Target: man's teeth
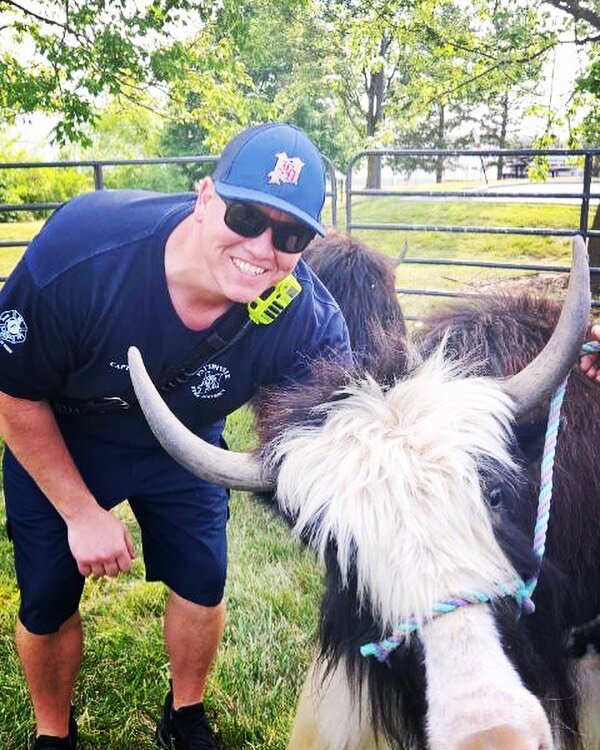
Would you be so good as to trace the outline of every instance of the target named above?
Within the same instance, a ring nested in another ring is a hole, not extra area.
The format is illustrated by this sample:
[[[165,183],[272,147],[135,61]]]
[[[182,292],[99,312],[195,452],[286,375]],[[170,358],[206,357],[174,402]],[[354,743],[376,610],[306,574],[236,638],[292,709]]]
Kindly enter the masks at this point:
[[[232,258],[234,265],[243,273],[248,274],[253,276],[257,276],[262,274],[266,272],[266,269],[259,267],[237,258]]]

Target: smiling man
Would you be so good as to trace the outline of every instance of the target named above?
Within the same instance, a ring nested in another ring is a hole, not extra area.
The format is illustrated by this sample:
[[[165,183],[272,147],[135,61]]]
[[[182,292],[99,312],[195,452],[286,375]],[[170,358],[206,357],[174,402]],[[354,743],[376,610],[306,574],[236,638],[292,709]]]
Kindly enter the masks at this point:
[[[21,599],[16,641],[32,699],[37,727],[33,748],[51,750],[77,747],[77,723],[70,704],[81,657],[82,634],[78,607],[86,575],[113,577],[129,571],[135,552],[127,529],[109,510],[127,498],[140,525],[147,580],[163,581],[170,590],[163,628],[173,681],[155,734],[159,747],[177,750],[209,750],[217,746],[202,704],[207,676],[223,632],[228,493],[190,475],[159,448],[134,400],[125,363],[128,346],[137,345],[171,409],[195,432],[219,444],[225,416],[250,399],[262,385],[307,379],[313,358],[327,356],[349,357],[347,329],[336,304],[299,257],[315,233],[324,233],[320,218],[325,189],[324,166],[317,149],[302,131],[290,125],[270,123],[245,130],[227,146],[211,178],[203,179],[197,194],[166,195],[136,191],[102,191],[77,197],[54,214],[31,244],[0,294],[0,426],[5,439],[4,478],[9,535],[13,542]]]

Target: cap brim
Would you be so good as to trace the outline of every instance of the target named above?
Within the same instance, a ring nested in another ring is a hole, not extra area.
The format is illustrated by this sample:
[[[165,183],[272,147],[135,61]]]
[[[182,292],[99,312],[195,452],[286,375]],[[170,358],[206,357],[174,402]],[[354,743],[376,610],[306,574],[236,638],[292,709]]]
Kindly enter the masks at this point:
[[[280,210],[292,216],[299,221],[313,229],[322,236],[326,235],[325,227],[307,213],[301,210],[292,204],[275,196],[259,191],[228,184],[217,181],[214,184],[217,193],[221,198],[229,200],[236,199],[263,205]]]

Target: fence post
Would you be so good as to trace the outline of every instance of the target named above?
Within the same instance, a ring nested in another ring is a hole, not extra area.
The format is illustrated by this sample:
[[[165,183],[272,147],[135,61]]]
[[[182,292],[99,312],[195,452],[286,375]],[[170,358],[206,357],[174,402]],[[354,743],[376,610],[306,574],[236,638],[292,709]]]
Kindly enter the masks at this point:
[[[357,156],[350,159],[347,169],[346,174],[346,232],[349,236],[351,233],[351,225],[352,221],[351,208],[352,180],[352,172],[354,163],[358,157]]]
[[[586,152],[584,160],[583,190],[580,214],[580,230],[584,237],[587,235],[588,226],[589,208],[591,188],[592,168],[592,154]]]
[[[103,178],[102,165],[99,163],[93,163],[94,177],[94,189],[97,191],[103,189]]]
[[[585,238],[586,237],[589,224],[589,216],[591,185],[593,158],[592,154],[586,153],[584,164],[583,189],[580,219],[580,230]],[[600,237],[593,236],[589,237],[588,246],[589,260],[591,268],[600,266]],[[594,296],[600,295],[600,274],[595,273],[591,273],[590,280],[591,291]],[[600,203],[592,222],[592,229],[596,230],[600,229]]]

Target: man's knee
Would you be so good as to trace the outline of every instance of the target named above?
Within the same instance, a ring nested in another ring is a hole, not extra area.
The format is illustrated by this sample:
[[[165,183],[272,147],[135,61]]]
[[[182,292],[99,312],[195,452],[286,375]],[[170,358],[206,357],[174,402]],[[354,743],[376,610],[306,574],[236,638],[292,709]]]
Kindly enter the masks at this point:
[[[226,609],[225,599],[221,598],[218,602],[207,604],[199,602],[181,595],[171,588],[168,607],[176,610],[193,619],[202,620],[210,622],[223,619]]]
[[[36,635],[49,635],[57,633],[61,627],[71,622],[77,613],[83,584],[67,585],[62,581],[42,577],[35,581],[30,581],[25,589],[21,590],[21,602],[19,612],[19,619],[24,628],[30,633]]]

